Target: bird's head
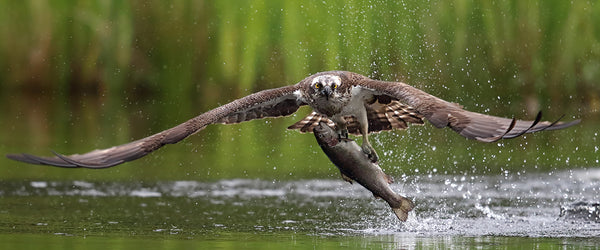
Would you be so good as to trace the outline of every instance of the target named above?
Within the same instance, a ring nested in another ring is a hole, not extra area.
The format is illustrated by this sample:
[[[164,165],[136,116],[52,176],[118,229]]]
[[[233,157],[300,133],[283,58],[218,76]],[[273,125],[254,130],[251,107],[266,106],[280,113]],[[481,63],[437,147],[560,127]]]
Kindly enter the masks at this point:
[[[311,87],[314,91],[316,93],[322,97],[324,97],[327,99],[335,95],[339,87],[341,86],[342,82],[340,77],[336,75],[331,75],[327,74],[325,75],[320,75],[313,78],[311,85]]]

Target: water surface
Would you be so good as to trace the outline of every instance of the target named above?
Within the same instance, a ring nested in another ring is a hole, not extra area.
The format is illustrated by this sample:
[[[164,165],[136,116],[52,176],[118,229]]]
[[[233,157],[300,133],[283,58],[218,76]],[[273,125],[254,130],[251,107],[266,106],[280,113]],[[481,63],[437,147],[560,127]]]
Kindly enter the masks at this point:
[[[560,172],[471,176],[465,175],[431,175],[396,177],[395,190],[413,199],[417,206],[406,223],[398,222],[385,202],[374,199],[370,193],[359,185],[350,185],[340,179],[269,181],[257,179],[230,179],[213,182],[185,181],[141,182],[35,181],[4,181],[0,196],[2,203],[0,210],[0,239],[12,248],[28,245],[54,245],[62,247],[66,244],[89,248],[144,245],[151,247],[174,247],[209,246],[221,248],[280,248],[286,246],[311,249],[315,246],[389,248],[447,247],[464,245],[488,248],[502,247],[583,246],[593,247],[600,242],[600,223],[586,217],[560,216],[561,208],[565,209],[575,202],[600,202],[600,169],[586,169]]]

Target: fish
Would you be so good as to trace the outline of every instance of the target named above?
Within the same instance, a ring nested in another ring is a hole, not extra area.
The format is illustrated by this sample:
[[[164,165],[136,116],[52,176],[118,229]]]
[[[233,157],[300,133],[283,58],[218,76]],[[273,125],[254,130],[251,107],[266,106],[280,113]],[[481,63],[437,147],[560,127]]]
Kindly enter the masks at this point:
[[[313,128],[313,132],[320,147],[336,167],[340,170],[342,178],[351,184],[355,181],[371,192],[377,198],[381,198],[387,202],[398,219],[403,222],[407,220],[408,214],[415,206],[411,200],[398,194],[392,190],[390,186],[393,182],[393,178],[384,173],[382,169],[377,162],[372,161],[362,149],[354,140],[347,138],[341,138],[336,131],[324,122],[321,122]]]

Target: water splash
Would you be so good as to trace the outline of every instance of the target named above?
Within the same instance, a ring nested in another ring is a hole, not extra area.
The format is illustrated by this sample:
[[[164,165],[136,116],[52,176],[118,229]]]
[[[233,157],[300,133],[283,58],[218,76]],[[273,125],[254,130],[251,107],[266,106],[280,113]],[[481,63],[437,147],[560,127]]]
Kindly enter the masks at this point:
[[[130,212],[127,218],[135,218],[137,212],[143,220],[148,213],[156,213],[156,209],[168,208],[168,217],[175,221],[170,228],[158,228],[173,233],[185,233],[186,228],[195,228],[259,232],[292,231],[298,233],[322,235],[359,235],[448,236],[515,236],[538,237],[590,237],[600,235],[600,224],[597,219],[597,204],[600,199],[600,169],[591,169],[544,173],[534,173],[506,172],[500,175],[404,175],[391,187],[396,191],[413,199],[417,206],[406,223],[400,223],[393,215],[385,202],[373,198],[372,194],[358,185],[349,185],[341,180],[312,180],[272,181],[252,179],[233,179],[214,182],[176,181],[150,183],[112,182],[108,183],[35,181],[25,183],[7,182],[2,197],[27,197],[31,200],[52,196],[76,197],[73,207],[80,203],[91,207],[95,198],[115,200],[115,204]],[[121,226],[127,225],[117,214],[107,212],[105,220]],[[127,208],[125,204],[133,204],[134,208]],[[94,213],[102,213],[102,209],[95,209]],[[204,215],[190,217],[191,213]]]

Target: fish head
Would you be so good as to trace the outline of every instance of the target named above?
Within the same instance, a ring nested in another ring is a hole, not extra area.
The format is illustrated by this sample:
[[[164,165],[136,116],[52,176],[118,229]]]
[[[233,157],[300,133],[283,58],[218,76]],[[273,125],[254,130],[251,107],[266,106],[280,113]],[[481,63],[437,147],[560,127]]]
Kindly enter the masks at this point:
[[[320,146],[333,147],[337,145],[340,142],[338,133],[324,122],[319,122],[319,124],[313,128],[313,132],[315,136],[317,141]]]

